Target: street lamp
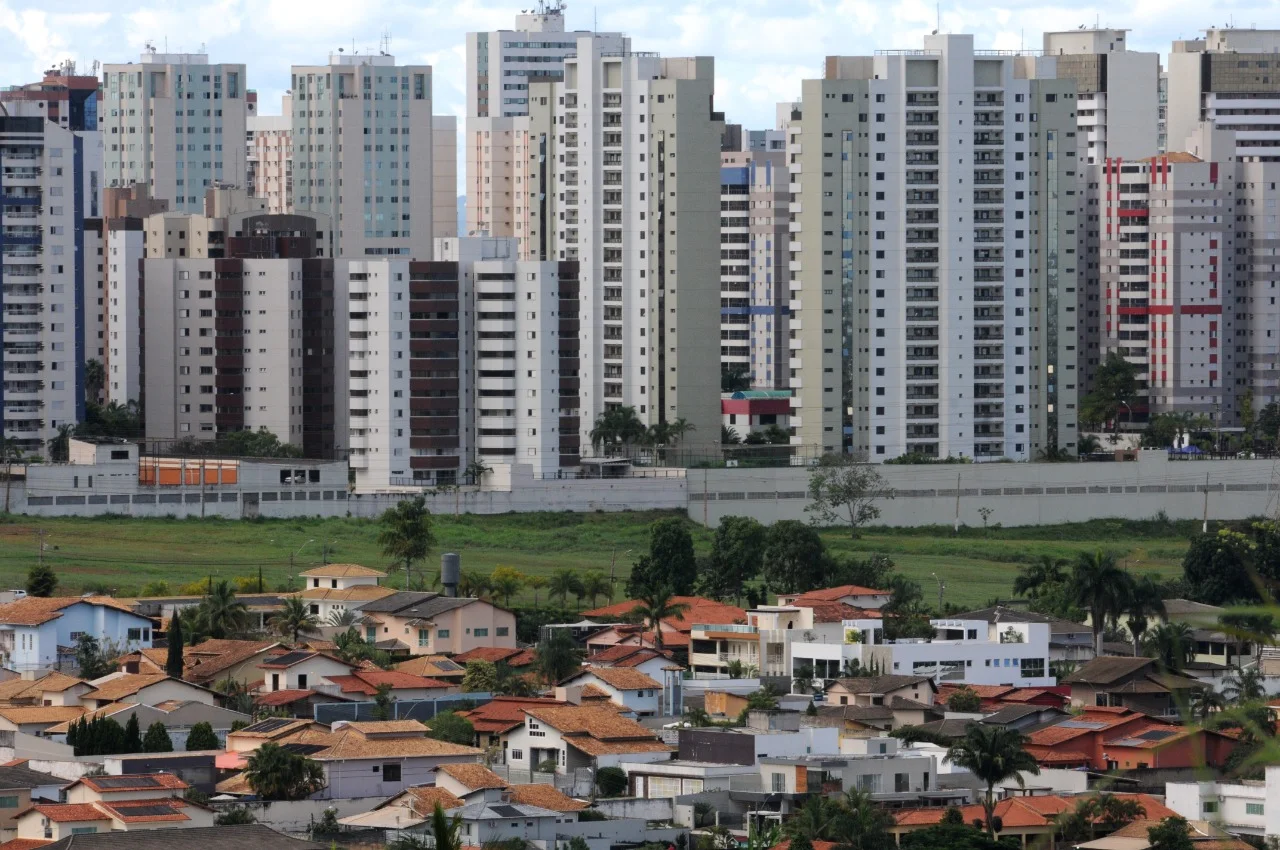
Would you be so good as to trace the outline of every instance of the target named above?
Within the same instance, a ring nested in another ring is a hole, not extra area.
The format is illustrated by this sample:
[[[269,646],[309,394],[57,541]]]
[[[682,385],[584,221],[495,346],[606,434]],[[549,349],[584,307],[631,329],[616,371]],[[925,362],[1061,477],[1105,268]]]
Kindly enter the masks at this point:
[[[938,613],[940,617],[943,612],[943,598],[946,585],[939,577],[936,573],[931,573],[932,577],[934,577],[938,585]]]
[[[295,552],[291,553],[290,558],[291,576],[294,569],[294,562],[296,555],[300,553],[307,546],[315,542],[314,538],[303,543]]]

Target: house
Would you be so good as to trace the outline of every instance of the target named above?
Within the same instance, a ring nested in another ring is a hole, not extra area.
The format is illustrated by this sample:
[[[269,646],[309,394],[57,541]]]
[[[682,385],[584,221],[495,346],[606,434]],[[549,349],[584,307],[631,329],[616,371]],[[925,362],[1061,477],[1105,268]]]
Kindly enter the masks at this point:
[[[210,827],[214,825],[214,810],[184,798],[184,793],[189,786],[179,778],[170,774],[133,775],[82,777],[64,788],[65,804],[37,804],[16,816],[18,838],[57,840],[73,835],[95,832]]]
[[[1091,707],[1077,715],[1068,717],[1055,724],[1029,732],[1025,749],[1044,767],[1108,769],[1109,759],[1106,743],[1112,740],[1121,740],[1140,731],[1159,727],[1175,733],[1180,727],[1130,709],[1119,707]]]
[[[1070,686],[1071,704],[1078,706],[1102,706],[1123,707],[1155,715],[1173,716],[1177,714],[1179,705],[1187,705],[1193,692],[1206,688],[1201,682],[1181,675],[1159,671],[1154,658],[1100,656],[1062,679],[1062,684]]]
[[[399,671],[356,669],[348,675],[328,676],[328,685],[318,683],[312,686],[324,693],[329,693],[353,700],[368,700],[373,698],[382,686],[389,687],[392,700],[424,700],[459,692],[459,686],[446,682],[413,675]]]
[[[610,667],[635,669],[658,681],[663,681],[666,672],[674,668],[680,669],[669,652],[661,652],[649,647],[619,644],[608,648],[587,657],[583,662],[586,667]]]
[[[362,605],[360,625],[365,631],[365,638],[381,646],[387,640],[397,640],[413,654],[449,654],[455,656],[478,647],[516,648],[515,618],[511,612],[486,600],[444,596],[437,593],[401,591]]]
[[[1165,803],[1180,816],[1190,821],[1211,820],[1226,826],[1232,833],[1260,839],[1280,833],[1280,766],[1266,766],[1263,781],[1238,781],[1168,782],[1165,787]]]
[[[275,738],[276,742],[306,754],[322,766],[325,776],[325,787],[315,794],[311,799],[342,799],[364,797],[388,797],[412,786],[434,782],[436,768],[449,763],[476,763],[482,752],[477,748],[453,744],[426,737],[427,727],[415,720],[352,722],[341,721],[328,731],[306,728]],[[219,793],[239,794],[252,793],[245,785],[242,774],[217,785]],[[272,721],[264,721],[254,725],[263,728]],[[233,738],[254,726],[228,737]],[[280,721],[291,725],[300,721]]]
[[[304,731],[326,731],[324,726],[310,719],[267,718],[228,734],[226,744],[229,756],[251,752],[263,744],[269,742],[281,744],[287,739]],[[230,769],[241,765],[243,759],[229,758],[220,761],[219,767]]]
[[[288,651],[283,654],[269,657],[257,665],[264,678],[262,693],[269,693],[280,690],[307,690],[319,685],[332,682],[333,677],[348,675],[358,667],[326,653],[311,651]]]
[[[761,792],[805,795],[811,793],[841,793],[855,789],[871,794],[876,802],[901,804],[914,803],[936,788],[938,770],[937,759],[932,755],[900,749],[897,739],[886,737],[865,740],[862,751],[853,755],[836,756],[820,754],[760,758],[759,763]]]
[[[843,585],[835,587],[808,591],[803,593],[778,595],[777,601],[779,606],[801,605],[803,607],[809,607],[804,603],[825,602],[835,602],[859,609],[881,609],[890,601],[891,591],[864,587],[856,585]]]
[[[16,671],[23,672],[57,667],[61,654],[70,654],[82,634],[94,635],[101,644],[125,652],[152,647],[153,620],[135,613],[127,604],[109,597],[93,595],[82,597],[27,597],[0,606],[0,663]]]
[[[34,680],[18,678],[0,683],[0,703],[16,705],[38,705],[77,706],[81,704],[81,698],[94,688],[84,680],[58,672],[52,672]]]
[[[640,671],[632,668],[601,667],[597,668],[586,668],[562,680],[561,686],[581,686],[592,685],[605,692],[610,700],[641,717],[658,715],[662,713],[663,684]]]
[[[182,846],[196,848],[215,847],[219,850],[328,850],[330,845],[289,837],[260,824],[188,828],[182,833]],[[41,841],[42,849],[53,850],[173,850],[174,838],[161,830],[147,832],[114,832],[91,834],[79,834],[49,843]],[[31,844],[24,847],[15,847],[11,850],[29,850],[37,845]]]
[[[504,841],[536,842],[536,846],[555,846],[560,824],[577,822],[577,812],[561,812],[499,798],[491,800],[487,795],[476,799],[460,801],[462,805],[446,809],[447,816],[460,822],[460,837],[465,847],[488,846]],[[340,819],[339,823],[356,828],[381,828],[411,835],[422,835],[430,832],[432,812],[437,801],[443,809],[446,805],[441,793],[420,795],[406,792],[395,797],[373,811]]]
[[[82,696],[82,705],[94,710],[116,702],[127,702],[154,705],[168,701],[188,701],[214,705],[220,695],[208,688],[170,677],[162,673],[154,674],[133,674],[116,672],[90,682],[94,689]]]
[[[1104,750],[1108,769],[1195,769],[1224,767],[1238,743],[1236,739],[1216,731],[1192,727],[1172,727],[1159,722],[1152,722],[1104,741]]]
[[[465,667],[454,660],[442,655],[432,655],[430,656],[416,656],[395,664],[393,669],[413,675],[450,682],[459,686],[465,677]]]
[[[688,606],[680,616],[664,619],[660,625],[663,646],[675,649],[688,648],[691,633],[695,624],[746,624],[746,612],[739,607],[700,597],[674,596],[671,602]],[[646,637],[642,628],[613,627],[591,635],[586,642],[588,657],[613,645],[629,643],[654,646],[653,635]],[[632,599],[584,612],[584,617],[599,621],[614,622],[630,618],[641,601]]]
[[[621,761],[656,761],[669,759],[674,749],[661,741],[653,732],[634,721],[621,716],[614,708],[591,706],[524,706],[525,722],[502,736],[507,766],[530,771],[545,763],[554,763],[556,773],[570,774],[577,768],[615,766]]]
[[[1088,625],[1039,613],[997,605],[957,614],[956,618],[962,620],[981,620],[993,625],[1040,623],[1048,625],[1050,630],[1049,657],[1051,666],[1060,665],[1065,662],[1080,664],[1092,659],[1095,655],[1094,637]]]
[[[16,815],[31,806],[34,801],[57,802],[60,798],[60,791],[66,781],[51,774],[40,772],[27,767],[25,763],[0,765],[0,837],[6,840],[16,837]]]
[[[49,728],[61,723],[79,718],[87,711],[83,706],[0,706],[0,731],[16,732],[42,737]]]
[[[254,695],[254,704],[274,712],[282,712],[291,717],[309,719],[313,718],[315,706],[350,701],[346,694],[340,696],[333,693],[324,693],[314,690],[289,689]]]
[[[826,701],[828,705],[854,705],[873,706],[884,705],[894,698],[901,698],[920,705],[931,706],[935,703],[938,687],[931,676],[890,674],[870,677],[840,678],[826,690]]]
[[[224,639],[208,639],[198,644],[184,647],[182,679],[191,683],[208,686],[224,680],[231,680],[243,683],[257,681],[262,677],[257,666],[271,654],[279,654],[285,650],[279,642]],[[136,673],[166,673],[167,647],[141,651],[131,656],[124,656],[120,661],[121,671]]]
[[[862,738],[873,732],[888,731],[906,726],[919,726],[941,719],[943,713],[940,707],[899,697],[891,697],[879,704],[825,704],[816,706],[816,717],[809,719],[811,723],[832,726],[839,730],[842,742],[845,738]]]
[[[1016,838],[1023,847],[1051,845],[1058,827],[1057,818],[1064,813],[1075,809],[1082,798],[1053,795],[1027,795],[1007,798],[996,803],[993,814],[1002,820],[1001,838]],[[894,824],[889,831],[896,837],[915,831],[939,825],[946,811],[941,807],[914,809],[902,809],[894,812]],[[1146,794],[1124,794],[1116,793],[1116,797],[1136,800],[1143,808],[1148,819],[1159,820],[1175,814],[1154,797]],[[985,811],[981,805],[967,805],[960,808],[964,823],[969,824],[986,819]]]
[[[479,763],[444,764],[436,769],[435,786],[453,794],[460,798],[465,798],[478,791],[493,790],[502,790],[508,788],[508,783],[489,768]]]
[[[535,661],[534,650],[511,647],[486,646],[471,649],[453,656],[451,660],[465,669],[465,665],[471,660],[483,660],[498,665],[502,665],[516,671],[520,671],[532,667]]]
[[[785,757],[816,753],[839,753],[838,730],[830,726],[803,724],[801,714],[794,712],[770,711],[750,711],[744,726],[731,728],[713,727],[687,727],[678,729],[678,749],[676,758],[682,761],[734,763],[754,766],[762,757]]]
[[[387,576],[384,572],[353,564],[328,564],[300,573],[306,587],[296,595],[307,603],[311,613],[319,618],[321,624],[328,624],[347,610],[358,611],[369,602],[389,596],[397,592],[390,588],[380,586],[379,581]]]
[[[475,708],[458,712],[460,716],[467,718],[472,724],[476,734],[476,746],[487,749],[492,746],[505,745],[505,735],[523,724],[525,720],[524,708],[532,706],[569,706],[567,701],[545,698],[497,696],[490,701]],[[505,752],[500,763],[506,763]]]
[[[1082,850],[1148,850],[1152,845],[1149,830],[1160,825],[1160,820],[1144,818],[1131,822],[1104,837],[1075,845]],[[1206,820],[1195,820],[1187,822],[1187,831],[1191,846],[1195,850],[1251,850],[1254,846],[1232,835],[1220,827]]]

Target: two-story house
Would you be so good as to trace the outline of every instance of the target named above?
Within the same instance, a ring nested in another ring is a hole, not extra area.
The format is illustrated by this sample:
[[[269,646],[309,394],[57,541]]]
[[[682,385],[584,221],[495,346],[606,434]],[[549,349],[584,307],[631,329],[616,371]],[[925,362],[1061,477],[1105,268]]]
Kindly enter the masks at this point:
[[[385,578],[386,574],[377,570],[354,564],[328,564],[300,573],[306,587],[297,594],[307,603],[312,614],[317,616],[322,624],[329,622],[330,618],[347,610],[358,611],[369,602],[392,595],[395,591],[379,584],[381,578]]]
[[[539,697],[525,697],[497,696],[488,702],[471,709],[457,712],[471,722],[476,736],[475,745],[485,749],[496,745],[505,746],[505,735],[525,723],[524,708],[531,706],[565,706],[570,704],[566,701]],[[506,753],[504,748],[501,764],[506,762]]]
[[[0,606],[0,664],[20,672],[54,668],[58,665],[61,655],[69,655],[82,634],[94,635],[102,646],[111,647],[113,651],[125,652],[152,647],[153,620],[133,612],[129,606],[110,597],[93,595],[82,597],[28,597]]]
[[[268,656],[286,651],[278,641],[256,641],[232,639],[208,639],[196,645],[184,646],[182,679],[195,684],[208,685],[228,679],[242,683],[257,681],[261,676],[256,666]],[[143,650],[122,657],[118,663],[122,672],[145,673],[164,673],[167,660],[167,647]]]
[[[578,768],[617,766],[620,761],[658,761],[670,759],[673,748],[664,743],[650,730],[636,722],[620,715],[614,706],[523,706],[525,722],[504,734],[503,741],[507,765],[520,770],[551,769],[560,774],[570,774]]]
[[[16,815],[27,809],[35,802],[58,802],[65,779],[31,769],[24,763],[16,763],[0,767],[0,840],[7,841],[16,837]]]
[[[493,647],[516,648],[515,618],[513,613],[488,601],[471,597],[452,597],[430,592],[400,591],[362,606],[360,626],[365,632],[365,639],[380,646],[386,641],[397,640],[412,654],[419,655],[442,653],[457,655],[478,647]]]
[[[1062,683],[1071,687],[1071,705],[1122,707],[1155,715],[1177,715],[1180,706],[1188,705],[1194,693],[1208,687],[1199,681],[1174,673],[1159,670],[1155,659],[1143,657],[1100,656],[1063,678]]]
[[[653,716],[662,713],[663,684],[635,668],[589,667],[569,676],[560,683],[562,688],[582,687],[593,685],[607,695],[610,701],[640,717]]]
[[[680,615],[663,619],[660,624],[663,646],[670,650],[684,651],[688,649],[695,624],[729,624],[746,622],[746,612],[739,607],[702,597],[676,596],[671,601],[686,606]],[[590,635],[585,642],[589,656],[619,644],[654,647],[656,636],[643,625],[607,627]],[[634,609],[640,604],[639,600],[632,599],[583,612],[585,618],[602,622],[615,623],[634,617]]]
[[[635,669],[658,681],[663,681],[665,674],[674,668],[682,670],[667,651],[660,652],[649,647],[630,645],[615,645],[588,656],[583,662],[585,666],[594,668],[609,667]]]
[[[835,587],[808,591],[803,593],[787,594],[779,594],[777,600],[779,606],[804,606],[820,602],[832,602],[841,603],[859,609],[879,609],[887,605],[891,597],[891,591],[854,585],[843,585]]]
[[[192,684],[163,674],[133,674],[116,672],[90,682],[94,689],[82,696],[82,704],[91,709],[98,709],[117,702],[136,703],[154,705],[167,701],[192,701],[214,706],[220,695],[208,688]]]
[[[930,676],[887,674],[878,676],[837,679],[826,691],[826,700],[829,705],[880,706],[891,704],[898,699],[925,706],[933,706],[938,692],[938,686]]]
[[[175,775],[160,774],[82,777],[64,788],[65,802],[56,804],[37,804],[16,816],[18,838],[54,841],[71,836],[101,832],[210,827],[214,825],[214,810],[183,797],[188,785]]]
[[[263,678],[262,693],[269,693],[286,690],[306,691],[323,684],[332,684],[333,678],[349,675],[357,666],[325,653],[313,651],[289,651],[280,655],[269,657],[257,666]]]

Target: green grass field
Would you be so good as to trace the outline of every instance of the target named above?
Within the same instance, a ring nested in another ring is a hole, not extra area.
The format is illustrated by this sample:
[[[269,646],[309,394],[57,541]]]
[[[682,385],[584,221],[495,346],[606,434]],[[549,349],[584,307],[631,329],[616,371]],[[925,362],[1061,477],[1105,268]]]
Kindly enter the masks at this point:
[[[260,567],[268,587],[281,586],[292,574],[318,564],[326,552],[329,562],[353,562],[384,569],[388,565],[376,542],[378,527],[373,521],[349,519],[261,520],[257,521],[102,518],[33,519],[0,517],[0,589],[24,586],[26,573],[37,560],[38,538],[44,541],[44,557],[59,574],[63,592],[102,590],[121,596],[133,595],[148,582],[164,580],[173,588],[206,577],[256,576]],[[1008,597],[1017,566],[1046,554],[1066,558],[1097,547],[1114,553],[1132,570],[1175,576],[1196,523],[1097,521],[1079,524],[1010,529],[963,528],[957,537],[949,527],[868,530],[857,541],[835,528],[822,533],[828,545],[835,553],[887,553],[904,573],[921,583],[930,601],[936,592],[935,573],[947,583],[946,602],[975,607],[997,596]],[[434,572],[441,552],[457,551],[465,568],[487,572],[500,563],[534,575],[565,567],[608,572],[614,563],[620,586],[634,558],[647,549],[647,526],[655,519],[677,513],[559,513],[436,517],[437,546],[427,565]],[[694,541],[700,553],[709,551],[711,533],[694,527]],[[387,581],[399,586],[399,573]]]

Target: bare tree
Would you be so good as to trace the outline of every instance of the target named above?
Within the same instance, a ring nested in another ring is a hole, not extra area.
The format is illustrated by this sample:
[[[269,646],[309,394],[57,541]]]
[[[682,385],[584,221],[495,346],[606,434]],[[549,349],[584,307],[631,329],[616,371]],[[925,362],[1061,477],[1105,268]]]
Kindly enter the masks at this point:
[[[876,503],[882,499],[891,499],[895,496],[874,465],[859,461],[848,455],[832,453],[822,457],[809,478],[808,493],[811,503],[805,510],[810,513],[812,523],[831,525],[847,521],[853,538],[857,538],[859,528],[878,518],[881,512]]]

